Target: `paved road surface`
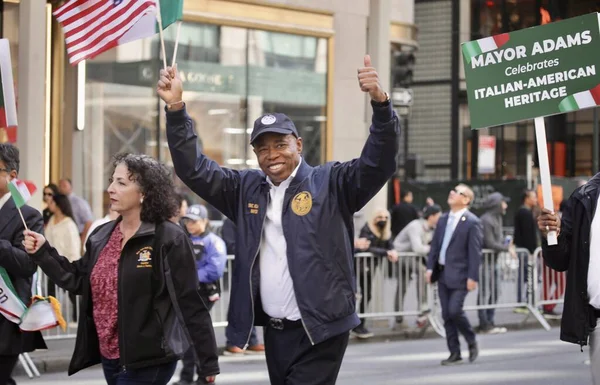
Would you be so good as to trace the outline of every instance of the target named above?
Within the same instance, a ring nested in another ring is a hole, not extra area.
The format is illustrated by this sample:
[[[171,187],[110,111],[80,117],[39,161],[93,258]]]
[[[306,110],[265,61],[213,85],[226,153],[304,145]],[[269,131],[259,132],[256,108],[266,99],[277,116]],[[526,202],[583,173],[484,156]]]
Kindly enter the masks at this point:
[[[553,385],[591,385],[589,369],[585,362],[588,357],[587,347],[582,354],[578,346],[558,341],[558,328],[548,332],[541,330],[514,331],[506,334],[480,337],[481,356],[475,363],[452,367],[441,367],[438,362],[447,357],[444,339],[435,339],[356,344],[349,346],[338,382],[343,385],[386,384],[451,385],[532,385],[536,384]],[[235,357],[221,357],[222,374],[218,378],[218,385],[249,384],[247,385],[269,384],[264,358],[259,356]],[[37,379],[18,378],[19,385],[60,385],[67,384],[100,385],[104,383],[101,371],[94,367],[70,378],[63,374],[49,374]],[[469,354],[464,350],[463,358]],[[179,379],[177,372],[173,380]]]

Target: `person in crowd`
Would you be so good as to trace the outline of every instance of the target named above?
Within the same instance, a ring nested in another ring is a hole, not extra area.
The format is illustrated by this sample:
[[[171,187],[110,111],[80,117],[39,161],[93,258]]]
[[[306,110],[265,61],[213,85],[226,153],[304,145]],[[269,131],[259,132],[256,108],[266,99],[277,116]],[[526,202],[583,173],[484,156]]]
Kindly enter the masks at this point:
[[[256,329],[253,325],[251,332],[250,338],[248,342],[248,346],[244,351],[243,346],[236,346],[231,341],[233,331],[231,327],[228,325],[225,330],[226,340],[226,347],[223,354],[229,356],[238,356],[246,354],[264,354],[265,350],[264,344],[261,344],[258,339]],[[236,255],[236,225],[232,220],[226,217],[223,222],[221,234],[226,246],[228,256],[229,255]],[[236,260],[235,257],[231,264],[231,270],[229,274],[233,275],[233,269],[235,269]]]
[[[359,239],[364,239],[368,241],[368,247],[360,251],[372,253],[375,259],[358,257],[356,263],[356,272],[361,292],[361,299],[359,307],[359,313],[365,313],[372,296],[372,277],[376,268],[379,264],[379,258],[387,258],[390,262],[395,263],[398,261],[398,255],[392,244],[390,216],[388,211],[384,209],[377,209],[372,217],[364,226],[360,232]],[[361,323],[351,331],[358,338],[364,339],[374,336],[366,327],[366,319],[361,317]],[[391,266],[389,270],[395,270]]]
[[[43,192],[43,200],[46,206],[42,212],[44,223],[46,226],[52,214],[48,207],[49,202],[54,196],[59,194],[58,188],[53,182],[44,187]]]
[[[517,248],[526,248],[532,256],[539,245],[539,234],[533,212],[533,210],[538,204],[537,194],[535,190],[525,189],[521,197],[521,207],[516,211],[514,219],[514,243]],[[527,300],[523,296],[523,287],[528,281],[528,273],[527,268],[529,259],[525,256],[521,256],[518,260],[519,268],[518,275],[517,302],[524,302]],[[529,313],[529,310],[525,307],[515,309],[515,312],[524,313]]]
[[[62,255],[39,233],[26,230],[24,245],[33,260],[61,287],[82,297],[75,349],[68,371],[71,375],[85,368],[101,363],[107,384],[114,385],[151,382],[156,385],[167,385],[175,371],[177,360],[181,358],[191,344],[194,348],[202,379],[212,383],[219,372],[217,350],[212,322],[206,305],[199,293],[194,254],[190,240],[182,228],[168,220],[178,211],[172,179],[167,167],[147,155],[120,154],[115,156],[108,192],[112,209],[120,214],[118,219],[100,226],[89,238],[83,258],[72,263]]]
[[[73,214],[70,202],[66,195],[58,194],[48,201],[48,207],[52,215],[45,229],[45,237],[55,248],[59,254],[65,256],[71,263],[81,259],[81,241],[78,229],[73,219]],[[71,316],[73,321],[77,322],[77,297],[74,293],[69,293],[69,297],[71,304]],[[49,289],[49,295],[54,295],[55,291],[55,286]],[[50,278],[48,283],[54,286],[54,283]]]
[[[580,345],[583,352],[583,347],[589,343],[590,367],[594,385],[600,385],[600,328],[597,323],[600,316],[600,218],[598,201],[600,197],[600,172],[574,191],[561,211],[562,216],[544,208],[537,222],[542,238],[542,255],[547,265],[558,272],[566,272],[566,291],[564,297],[564,309],[561,321],[560,340]],[[558,238],[557,244],[549,245],[547,241],[548,232],[556,231]]]
[[[413,195],[411,191],[406,189],[402,189],[400,194],[401,202],[391,208],[390,212],[391,218],[391,225],[392,237],[395,238],[406,225],[419,217],[418,209],[413,204]]]
[[[468,210],[469,206],[473,201],[474,194],[471,188],[463,184],[458,184],[449,194],[447,202],[450,208],[450,212],[443,215],[440,219],[436,228],[428,257],[426,279],[428,283],[438,282],[438,290],[447,343],[450,354],[449,358],[440,363],[445,366],[454,365],[462,363],[459,336],[459,331],[466,340],[469,351],[469,361],[473,362],[478,357],[479,351],[476,336],[463,309],[465,299],[469,291],[476,290],[479,277],[479,269],[482,258],[483,231],[480,219]]]
[[[208,212],[205,206],[201,205],[191,205],[187,210],[182,219],[184,225],[190,237],[193,246],[199,283],[199,292],[209,312],[220,297],[221,289],[219,280],[222,278],[225,268],[227,260],[227,255],[224,241],[210,230]],[[190,385],[195,384],[194,379],[195,372],[197,372],[200,381],[202,378],[201,367],[196,366],[193,348],[189,348],[182,360],[183,366],[180,373],[180,380],[173,385]]]
[[[74,193],[71,180],[67,178],[63,178],[59,182],[58,188],[60,193],[68,197],[72,207],[73,217],[77,225],[82,244],[94,219],[94,217],[91,208],[88,202]]]
[[[10,143],[1,143],[0,148],[0,266],[6,273],[4,279],[7,286],[9,280],[20,300],[26,304],[31,302],[32,280],[37,268],[24,249],[22,242],[25,227],[15,204],[8,189],[8,183],[17,178],[19,173],[20,163],[19,149]],[[20,354],[46,348],[41,332],[22,332],[18,324],[11,321],[0,312],[0,385],[15,383],[11,376]],[[43,233],[43,219],[40,213],[32,207],[25,205],[20,209],[28,228],[39,233]]]
[[[399,233],[393,241],[393,247],[398,252],[411,252],[421,254],[426,256],[430,250],[430,244],[436,227],[442,212],[441,206],[432,204],[425,207],[422,218],[419,218],[412,221]],[[427,304],[426,289],[423,278],[426,271],[426,259],[421,259],[422,264],[411,258],[400,258],[400,273],[398,277],[399,281],[396,290],[394,305],[394,311],[397,312],[403,308],[403,302],[411,276],[416,272],[417,280],[417,296],[421,306],[422,311],[421,316],[427,311]],[[396,317],[396,323],[402,323],[403,317]],[[418,321],[423,322],[420,316]],[[417,326],[424,326],[424,324],[420,324]]]
[[[506,242],[503,232],[503,217],[506,213],[510,199],[504,196],[499,192],[494,192],[489,195],[484,205],[488,210],[480,217],[483,228],[483,247],[492,250],[493,254],[489,254],[484,257],[478,296],[478,305],[493,305],[497,303],[500,294],[499,287],[498,260],[501,252],[509,252],[513,258],[517,258],[512,242]],[[481,309],[478,312],[479,323],[478,332],[493,334],[505,333],[507,329],[503,327],[499,327],[495,325],[495,308]]]
[[[231,328],[230,341],[236,346],[247,346],[253,325],[266,326],[265,336],[266,358],[271,384],[334,384],[337,378],[349,339],[349,331],[360,324],[355,307],[355,280],[353,270],[353,214],[364,206],[380,190],[396,171],[396,155],[398,148],[399,120],[392,107],[389,96],[382,90],[376,70],[371,66],[370,57],[365,55],[364,64],[357,74],[361,91],[369,93],[373,110],[372,127],[360,158],[347,162],[332,162],[316,167],[309,166],[302,157],[303,141],[291,119],[282,113],[266,114],[256,119],[250,141],[261,169],[235,170],[221,167],[199,150],[193,124],[186,112],[181,80],[176,68],[161,70],[157,91],[166,104],[167,138],[175,169],[179,177],[189,188],[236,223],[236,260],[228,317]]]

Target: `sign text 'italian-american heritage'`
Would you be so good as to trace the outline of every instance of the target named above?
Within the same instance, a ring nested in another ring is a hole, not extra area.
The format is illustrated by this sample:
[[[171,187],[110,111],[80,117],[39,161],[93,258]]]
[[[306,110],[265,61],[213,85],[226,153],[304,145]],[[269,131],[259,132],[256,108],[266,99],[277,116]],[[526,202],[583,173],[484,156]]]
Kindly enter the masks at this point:
[[[463,43],[462,48],[472,129],[476,129],[504,124],[518,121],[568,112],[600,105],[600,14],[593,13],[561,21]]]

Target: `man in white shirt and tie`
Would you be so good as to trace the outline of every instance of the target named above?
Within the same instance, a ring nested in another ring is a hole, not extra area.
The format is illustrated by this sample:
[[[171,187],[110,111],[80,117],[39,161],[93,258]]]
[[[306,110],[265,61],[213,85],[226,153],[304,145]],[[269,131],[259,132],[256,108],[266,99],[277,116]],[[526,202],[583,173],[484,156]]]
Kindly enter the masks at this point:
[[[465,298],[469,291],[476,289],[479,276],[479,268],[482,256],[483,231],[481,221],[467,209],[474,199],[473,191],[466,185],[460,184],[449,193],[448,202],[451,211],[442,216],[439,221],[432,242],[427,265],[426,280],[431,283],[438,282],[438,289],[450,357],[440,363],[445,366],[458,364],[462,363],[459,339],[459,332],[466,339],[469,351],[469,361],[473,362],[478,356],[478,348],[475,334],[463,310]]]

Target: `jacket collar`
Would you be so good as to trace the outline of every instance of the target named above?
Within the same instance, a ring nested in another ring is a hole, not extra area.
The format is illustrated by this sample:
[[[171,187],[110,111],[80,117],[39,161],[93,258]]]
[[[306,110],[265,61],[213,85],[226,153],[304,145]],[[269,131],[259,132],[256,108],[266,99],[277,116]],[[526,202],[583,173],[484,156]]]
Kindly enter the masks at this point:
[[[596,175],[582,186],[578,190],[580,194],[584,196],[590,194],[597,194],[597,191],[600,185],[600,173],[597,173]]]
[[[303,158],[300,166],[297,171],[296,175],[293,179],[290,185],[290,187],[300,184],[310,173],[313,169],[313,167],[307,164],[307,162]]]
[[[110,236],[116,227],[121,222],[122,218],[120,215],[117,219],[102,227],[95,233],[93,237],[90,237],[90,242],[95,243],[108,241]],[[137,232],[133,235],[132,239],[138,237],[150,235],[154,235],[156,231],[156,224],[146,222],[142,222]]]

